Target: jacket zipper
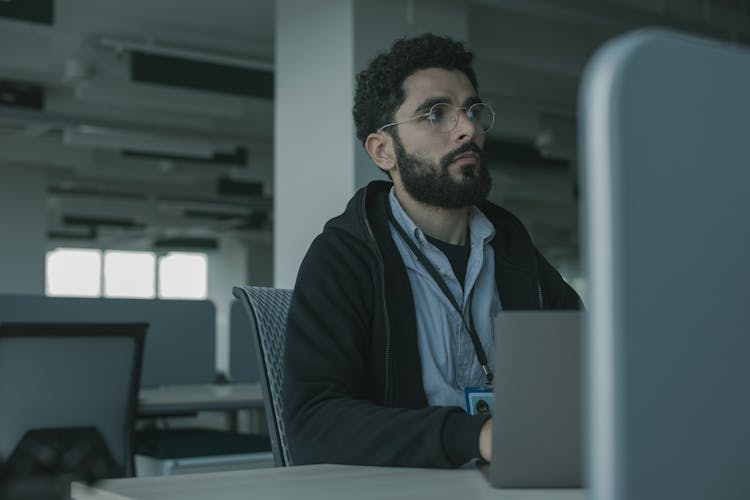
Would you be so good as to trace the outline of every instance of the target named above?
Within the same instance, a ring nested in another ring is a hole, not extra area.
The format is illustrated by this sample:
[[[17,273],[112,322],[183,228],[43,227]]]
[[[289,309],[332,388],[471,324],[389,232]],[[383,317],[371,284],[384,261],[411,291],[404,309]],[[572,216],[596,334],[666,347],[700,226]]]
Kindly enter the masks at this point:
[[[537,257],[535,260],[534,273],[536,280],[538,301],[540,310],[544,310],[544,304],[543,293],[541,283],[541,276],[539,262],[539,257],[537,253]]]
[[[391,378],[391,349],[390,324],[385,293],[385,287],[384,266],[372,229],[366,216],[366,211],[365,204],[367,197],[364,192],[360,209],[360,218],[374,247],[380,275],[381,291],[381,297],[385,319],[385,335],[386,339],[385,356],[385,386],[384,403],[390,404]]]
[[[537,281],[537,291],[539,306],[540,310],[544,310],[544,304],[542,290],[541,284]]]

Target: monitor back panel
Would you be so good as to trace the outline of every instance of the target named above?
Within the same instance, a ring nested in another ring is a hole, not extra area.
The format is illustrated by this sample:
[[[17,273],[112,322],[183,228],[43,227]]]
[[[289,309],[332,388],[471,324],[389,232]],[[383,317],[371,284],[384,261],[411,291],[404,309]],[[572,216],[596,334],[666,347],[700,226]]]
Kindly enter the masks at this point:
[[[683,500],[713,498],[750,499],[750,360],[750,291],[750,53],[748,49],[662,30],[644,30],[616,39],[600,49],[587,67],[580,98],[584,248],[584,259],[590,281],[589,319],[586,330],[588,388],[588,474],[595,499],[607,500],[679,498]]]

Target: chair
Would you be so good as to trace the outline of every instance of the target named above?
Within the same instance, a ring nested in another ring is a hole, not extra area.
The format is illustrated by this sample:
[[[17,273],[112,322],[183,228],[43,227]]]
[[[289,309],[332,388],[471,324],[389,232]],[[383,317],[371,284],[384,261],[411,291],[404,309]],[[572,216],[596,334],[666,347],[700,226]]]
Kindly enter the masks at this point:
[[[234,383],[259,383],[260,379],[257,354],[255,345],[257,341],[248,333],[252,327],[244,304],[235,299],[231,304],[230,311],[229,372],[229,379]]]
[[[99,470],[98,474],[107,477],[135,475],[132,443],[145,333],[148,325],[144,323],[128,324],[7,323],[0,325],[0,449],[0,459],[33,461],[34,450],[39,450],[41,446],[59,453],[58,472],[80,476],[86,464],[68,462],[72,446],[84,456],[83,461],[93,458],[98,460],[97,467],[114,460],[114,466]],[[103,442],[104,451],[95,458],[90,455],[91,447]]]
[[[264,404],[275,466],[288,466],[293,465],[286,439],[282,392],[284,378],[283,359],[285,339],[286,320],[292,296],[292,290],[260,287],[243,286],[234,288],[233,293],[245,306],[250,319],[258,357],[259,372],[264,399]]]

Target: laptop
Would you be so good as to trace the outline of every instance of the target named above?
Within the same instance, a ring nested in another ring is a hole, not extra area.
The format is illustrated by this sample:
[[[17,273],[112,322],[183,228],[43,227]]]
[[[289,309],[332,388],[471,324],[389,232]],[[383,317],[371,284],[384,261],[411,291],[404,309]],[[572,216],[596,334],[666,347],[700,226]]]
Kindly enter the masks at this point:
[[[582,484],[581,313],[577,311],[508,311],[500,314],[495,321],[495,379],[494,391],[492,461],[480,467],[494,487],[507,488],[580,488]]]

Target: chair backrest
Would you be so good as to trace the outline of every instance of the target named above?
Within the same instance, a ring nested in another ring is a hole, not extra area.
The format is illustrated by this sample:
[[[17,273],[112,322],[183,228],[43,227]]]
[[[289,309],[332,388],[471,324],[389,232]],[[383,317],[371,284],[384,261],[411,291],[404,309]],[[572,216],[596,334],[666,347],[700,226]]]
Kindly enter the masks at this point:
[[[0,325],[0,446],[0,458],[7,459],[27,432],[35,430],[93,427],[98,431],[122,474],[126,476],[134,476],[134,462],[132,444],[144,339],[148,324],[99,324],[8,323]]]
[[[260,287],[243,286],[234,288],[233,293],[246,307],[254,334],[249,332],[255,339],[258,358],[259,371],[264,399],[264,404],[275,463],[278,466],[290,466],[292,462],[286,438],[283,408],[284,358],[286,319],[292,296],[292,290]]]
[[[260,379],[255,335],[249,335],[253,328],[245,305],[236,299],[230,307],[229,377],[233,383],[258,383]]]

